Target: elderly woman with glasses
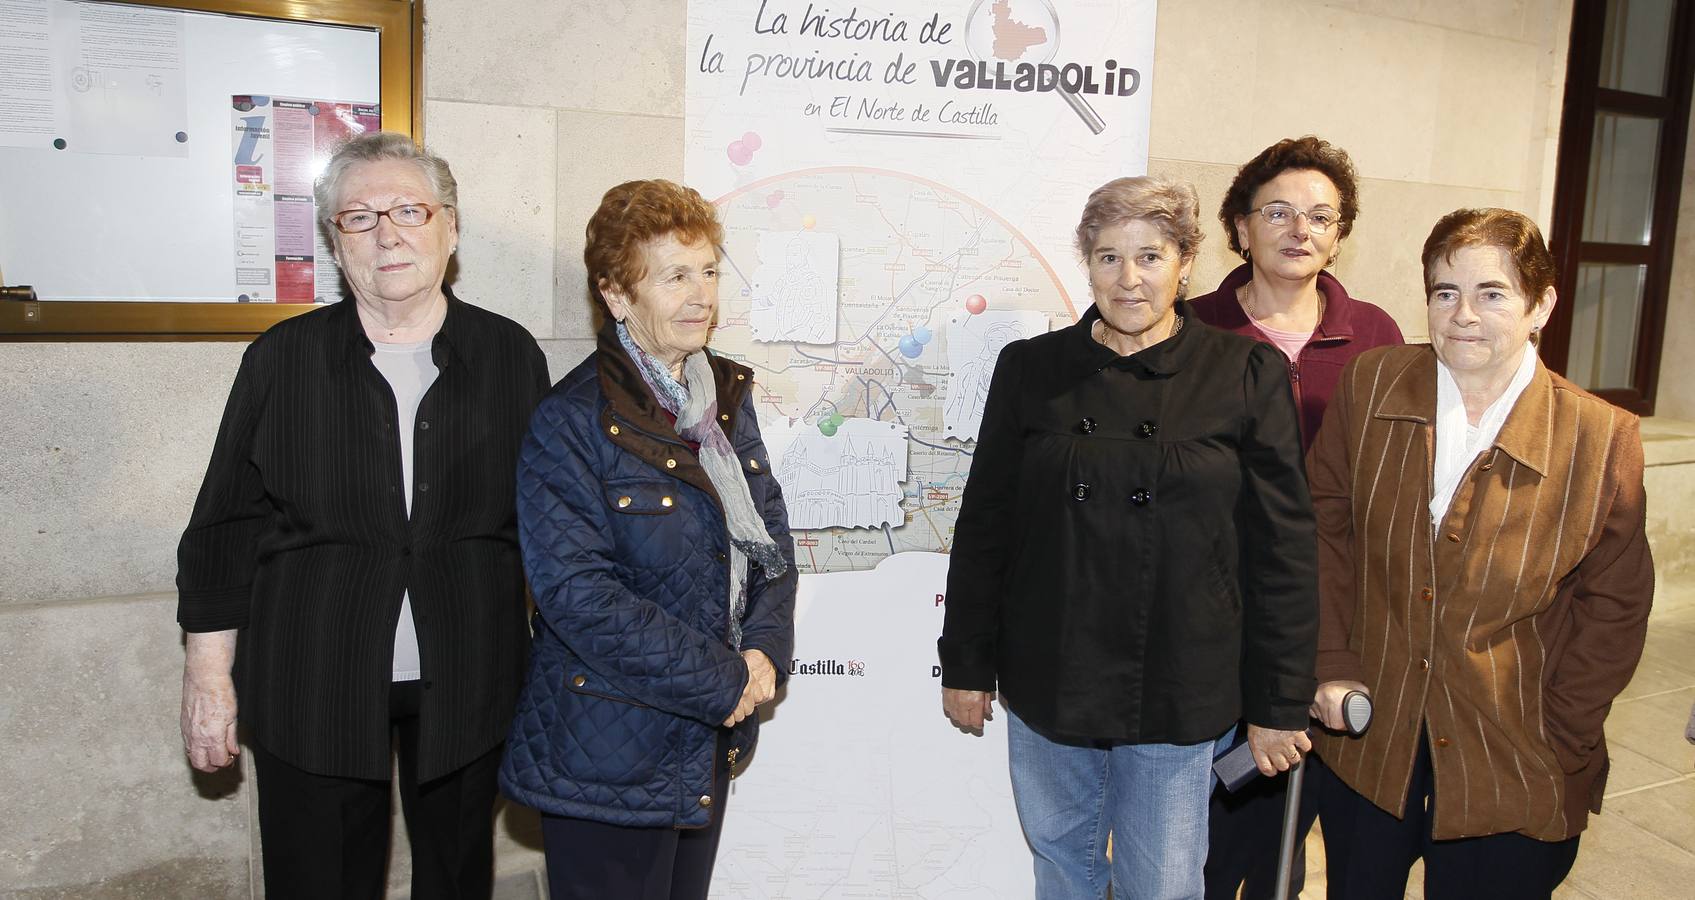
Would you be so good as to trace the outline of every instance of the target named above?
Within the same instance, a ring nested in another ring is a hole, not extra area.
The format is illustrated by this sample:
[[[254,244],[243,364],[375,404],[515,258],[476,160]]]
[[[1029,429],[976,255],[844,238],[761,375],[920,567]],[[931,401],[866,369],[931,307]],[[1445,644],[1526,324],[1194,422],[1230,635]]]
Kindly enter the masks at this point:
[[[1533,342],[1555,306],[1555,265],[1536,226],[1521,213],[1499,209],[1464,209],[1440,219],[1424,245],[1422,256],[1430,344],[1372,350],[1350,362],[1310,457],[1311,487],[1319,524],[1321,625],[1315,715],[1332,727],[1340,724],[1340,699],[1354,689],[1372,694],[1374,723],[1362,737],[1319,736],[1314,780],[1325,841],[1329,896],[1367,900],[1404,897],[1410,866],[1422,857],[1425,897],[1549,898],[1571,868],[1590,812],[1599,812],[1610,764],[1603,726],[1611,704],[1629,682],[1643,648],[1654,587],[1653,563],[1645,533],[1644,461],[1638,420],[1545,368]]]
[[[1297,414],[1276,349],[1202,324],[1182,296],[1202,235],[1193,188],[1153,177],[1109,182],[1090,195],[1075,234],[1095,304],[1075,326],[1006,345],[995,366],[951,554],[941,655],[943,711],[960,727],[980,733],[997,690],[1006,710],[1012,783],[1018,814],[1034,854],[1037,898],[1134,898],[1200,897],[1214,744],[1242,717],[1262,772],[1285,770],[1310,746],[1305,735],[1316,630],[1316,546],[1302,462]]]
[[[1358,187],[1353,163],[1344,151],[1312,135],[1276,142],[1240,168],[1218,211],[1231,247],[1244,260],[1215,291],[1194,301],[1195,316],[1210,325],[1255,339],[1278,350],[1300,411],[1302,448],[1311,447],[1344,364],[1372,347],[1403,343],[1401,332],[1391,317],[1375,305],[1352,297],[1329,271],[1359,214]],[[1287,778],[1259,779],[1231,794],[1220,788],[1213,799],[1210,822],[1211,842],[1207,862],[1207,896],[1216,900],[1233,900],[1242,887],[1244,900],[1272,897]],[[1310,803],[1304,813],[1302,834],[1312,819]],[[1294,893],[1298,893],[1302,866],[1296,865]]]
[[[590,293],[605,316],[595,351],[563,379],[537,408],[519,463],[519,518],[524,557],[536,605],[533,658],[500,777],[507,795],[539,810],[553,900],[705,900],[728,804],[731,769],[753,748],[758,730],[757,707],[773,699],[792,657],[796,575],[782,494],[768,460],[753,405],[754,371],[706,349],[717,312],[722,232],[714,207],[693,190],[665,180],[628,181],[608,191],[588,224],[584,259]]]
[[[489,897],[492,890],[494,776],[523,673],[525,592],[514,503],[517,451],[531,411],[549,385],[546,361],[533,337],[518,324],[455,298],[443,279],[458,239],[455,181],[447,163],[397,133],[369,133],[352,138],[335,152],[316,188],[317,208],[353,297],[277,324],[246,349],[200,493],[179,548],[179,621],[187,634],[181,725],[188,756],[197,770],[214,771],[237,757],[237,704],[262,785],[257,797],[266,889],[270,897],[363,898],[382,895],[388,857],[391,775],[398,755],[399,791],[412,852],[412,897]]]

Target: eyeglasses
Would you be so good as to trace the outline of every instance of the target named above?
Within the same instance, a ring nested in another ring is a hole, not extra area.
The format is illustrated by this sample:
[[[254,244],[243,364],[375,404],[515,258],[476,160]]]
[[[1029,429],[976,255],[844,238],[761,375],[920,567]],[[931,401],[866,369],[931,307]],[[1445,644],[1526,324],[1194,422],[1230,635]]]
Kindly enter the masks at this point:
[[[1259,213],[1267,223],[1275,227],[1286,227],[1294,224],[1298,216],[1306,215],[1310,230],[1317,234],[1324,234],[1339,223],[1340,214],[1330,207],[1317,207],[1311,210],[1300,210],[1291,205],[1283,203],[1269,203],[1261,207],[1250,211]]]
[[[380,218],[387,216],[394,225],[402,227],[419,227],[428,223],[438,210],[451,207],[447,204],[403,204],[384,210],[355,209],[342,211],[330,217],[331,221],[341,233],[350,234],[367,232],[376,228]]]

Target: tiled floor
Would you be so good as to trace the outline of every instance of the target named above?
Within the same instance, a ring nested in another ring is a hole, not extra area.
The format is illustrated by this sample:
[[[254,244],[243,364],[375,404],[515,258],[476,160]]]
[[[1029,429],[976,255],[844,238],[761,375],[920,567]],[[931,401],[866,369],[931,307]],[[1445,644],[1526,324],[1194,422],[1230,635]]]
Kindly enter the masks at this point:
[[[1695,576],[1659,585],[1643,658],[1629,688],[1616,701],[1606,727],[1613,762],[1601,815],[1590,818],[1573,872],[1555,895],[1560,900],[1695,897],[1695,747],[1683,737],[1695,699]],[[1316,828],[1307,845],[1308,872],[1302,898],[1325,898],[1322,842]],[[1423,897],[1421,872],[1414,870],[1407,897]]]

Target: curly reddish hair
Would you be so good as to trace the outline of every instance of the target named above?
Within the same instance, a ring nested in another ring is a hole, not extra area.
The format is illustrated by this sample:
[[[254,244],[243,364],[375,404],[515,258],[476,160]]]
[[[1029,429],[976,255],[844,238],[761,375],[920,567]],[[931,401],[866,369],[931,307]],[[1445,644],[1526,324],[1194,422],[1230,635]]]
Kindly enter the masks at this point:
[[[1253,196],[1262,186],[1287,171],[1312,170],[1325,175],[1337,188],[1341,200],[1338,240],[1348,237],[1359,211],[1357,174],[1349,154],[1315,135],[1283,139],[1268,147],[1239,169],[1221,204],[1219,215],[1230,249],[1245,259],[1248,251],[1240,242],[1235,223],[1238,218],[1251,214]]]
[[[1546,290],[1554,286],[1557,267],[1537,225],[1523,213],[1499,208],[1459,209],[1446,215],[1437,222],[1425,243],[1421,254],[1425,292],[1427,299],[1433,288],[1432,268],[1438,258],[1451,263],[1454,253],[1464,247],[1497,247],[1507,252],[1514,264],[1514,274],[1528,310],[1534,308]]]
[[[603,280],[632,297],[637,283],[647,275],[643,268],[642,246],[650,240],[671,236],[688,245],[705,239],[717,252],[723,241],[723,231],[714,206],[693,189],[664,179],[628,181],[608,190],[586,226],[584,258],[590,295],[607,311],[600,285]]]

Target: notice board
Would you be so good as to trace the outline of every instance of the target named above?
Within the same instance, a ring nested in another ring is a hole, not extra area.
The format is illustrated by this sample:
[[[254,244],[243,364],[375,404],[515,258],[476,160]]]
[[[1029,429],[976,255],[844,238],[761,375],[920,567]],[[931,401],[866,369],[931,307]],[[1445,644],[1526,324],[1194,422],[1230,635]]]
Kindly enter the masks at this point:
[[[0,76],[11,93],[10,116],[0,109],[0,275],[8,285],[30,284],[37,301],[0,300],[0,339],[197,339],[249,336],[303,307],[249,302],[237,289],[231,98],[240,96],[324,98],[378,106],[384,129],[416,134],[417,16],[410,0],[262,0],[126,3],[67,0],[0,0]],[[30,33],[45,20],[61,48],[70,29],[80,43],[76,60],[54,60],[43,73],[70,103],[33,110],[26,103],[43,80],[29,78]],[[93,115],[76,102],[105,96]]]

